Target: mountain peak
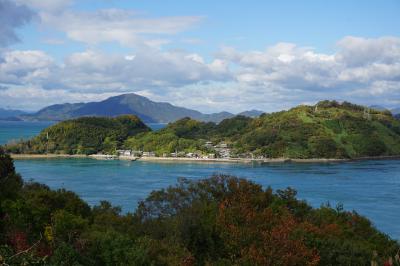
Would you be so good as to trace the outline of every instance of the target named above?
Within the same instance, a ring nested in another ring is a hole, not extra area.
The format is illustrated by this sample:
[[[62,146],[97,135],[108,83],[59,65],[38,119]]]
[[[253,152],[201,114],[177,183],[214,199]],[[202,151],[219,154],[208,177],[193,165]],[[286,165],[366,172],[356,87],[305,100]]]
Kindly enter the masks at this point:
[[[166,102],[155,102],[143,96],[133,93],[127,93],[108,98],[98,102],[57,104],[46,107],[34,114],[20,116],[24,120],[50,120],[57,121],[86,116],[101,116],[112,117],[127,114],[132,114],[137,116],[144,121],[149,123],[169,123],[185,117],[189,117],[195,119],[203,121],[219,122],[224,119],[234,117],[234,114],[227,112],[222,112],[210,114],[204,114],[198,111],[182,107],[175,106]],[[262,111],[253,110],[240,113],[240,115],[249,116],[258,116]]]

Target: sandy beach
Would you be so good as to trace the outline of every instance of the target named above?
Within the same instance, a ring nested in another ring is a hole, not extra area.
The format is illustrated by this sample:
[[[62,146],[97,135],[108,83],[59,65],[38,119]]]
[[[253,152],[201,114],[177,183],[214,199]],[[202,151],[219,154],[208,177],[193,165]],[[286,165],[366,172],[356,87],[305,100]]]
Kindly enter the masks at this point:
[[[140,157],[114,156],[113,159],[120,160],[156,161],[161,162],[200,162],[198,163],[204,162],[208,163],[212,162],[221,163],[254,163],[252,162],[261,163],[287,163],[291,162],[298,163],[311,163],[334,162],[338,162],[347,161],[350,159],[301,159],[279,158],[262,159],[238,158],[197,158],[175,157]],[[74,158],[90,158],[102,160],[106,159],[109,156],[103,155],[84,155],[76,154],[78,155],[60,154],[11,154],[11,157],[16,160],[37,159],[51,159]]]
[[[269,158],[261,159],[239,158],[197,158],[175,157],[145,157],[117,156],[111,156],[113,160],[147,161],[162,162],[180,162],[184,163],[186,162],[191,163],[195,162],[204,163],[213,163],[211,162],[220,163],[269,163],[323,163],[344,162],[366,160],[400,159],[400,156],[387,156],[365,157],[348,159],[326,158],[313,158],[307,159],[285,158]],[[73,155],[65,154],[11,154],[11,157],[16,160],[37,159],[51,159],[74,158],[89,158],[101,160],[104,160],[110,157],[110,155],[85,155],[77,154]]]

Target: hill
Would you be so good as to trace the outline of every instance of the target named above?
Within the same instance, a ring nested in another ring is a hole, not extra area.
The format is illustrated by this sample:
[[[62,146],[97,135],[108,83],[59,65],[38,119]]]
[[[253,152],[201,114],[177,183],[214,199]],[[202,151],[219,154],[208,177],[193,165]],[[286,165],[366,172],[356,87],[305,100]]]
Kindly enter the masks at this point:
[[[124,140],[129,137],[142,132],[146,132],[151,130],[137,117],[132,115],[124,115],[113,118],[99,117],[85,117],[64,121],[45,129],[36,137],[30,140],[15,144],[11,144],[5,147],[11,152],[16,153],[38,153],[36,154],[49,153],[76,154],[92,154],[101,151],[112,153],[119,148]]]
[[[263,114],[265,112],[258,110],[252,110],[248,111],[244,111],[240,113],[236,114],[240,116],[252,117],[254,118],[259,116]]]
[[[11,119],[11,118],[25,114],[26,114],[26,112],[19,110],[6,109],[0,108],[0,119]]]
[[[204,114],[198,111],[181,107],[178,107],[166,102],[154,102],[145,97],[132,93],[108,98],[108,99],[98,102],[68,104],[70,103],[53,105],[46,107],[33,114],[19,116],[20,119],[27,120],[44,120],[57,121],[86,116],[103,116],[112,117],[125,114],[130,114],[138,116],[142,120],[148,123],[165,123],[172,122],[185,117],[189,117],[203,121],[210,121],[218,123],[224,119],[229,118],[235,115],[228,112],[224,112],[209,114]],[[262,112],[253,110],[247,114],[253,116]]]
[[[143,134],[128,138],[125,144],[126,147],[137,148],[141,147],[145,150],[154,151],[159,155],[177,151],[206,153],[215,152],[214,148],[204,145],[207,140],[215,145],[222,142],[226,143],[230,149],[231,156],[238,157],[278,158],[282,157],[289,158],[355,158],[372,156],[395,155],[400,155],[400,122],[393,117],[390,112],[373,110],[366,114],[364,107],[345,102],[341,104],[334,101],[323,101],[314,106],[299,106],[289,110],[270,114],[264,114],[257,118],[251,118],[240,116],[224,120],[218,124],[201,122],[186,118],[170,124],[160,131]]]
[[[57,104],[46,107],[42,109],[35,113],[31,114],[20,115],[19,117],[23,120],[48,121],[60,121],[68,119],[73,117],[71,114],[76,110],[83,106],[85,104],[83,103],[76,103],[74,104],[66,103],[64,104]]]
[[[400,156],[400,121],[394,118],[390,112],[371,109],[345,102],[341,103],[334,101],[323,101],[314,106],[298,106],[287,111],[265,114],[255,118],[240,116],[225,119],[219,123],[197,121],[188,117],[169,124],[164,128],[158,131],[150,131],[137,117],[124,115],[136,121],[131,124],[134,132],[127,133],[126,124],[121,131],[121,117],[114,118],[82,118],[62,122],[45,130],[37,137],[27,142],[6,146],[10,151],[20,153],[26,152],[35,153],[55,152],[60,153],[94,153],[99,151],[114,153],[116,148],[121,148],[154,152],[158,156],[170,156],[177,151],[181,157],[188,153],[194,153],[198,156],[213,154],[218,157],[259,158],[287,158],[300,159],[323,158],[354,158],[384,156]],[[49,132],[49,141],[46,139]]]
[[[2,218],[0,226],[0,263],[6,265],[281,265],[383,265],[388,257],[395,256],[400,247],[398,243],[376,229],[368,219],[354,212],[346,211],[339,204],[335,209],[328,206],[313,208],[304,201],[296,199],[296,191],[290,188],[274,191],[247,180],[221,175],[197,181],[181,179],[177,185],[153,192],[138,205],[135,213],[121,214],[121,209],[104,200],[92,208],[76,194],[64,189],[52,190],[46,185],[24,181],[16,172],[11,158],[0,148],[0,214]]]
[[[400,108],[396,108],[389,110],[391,111],[393,115],[400,115]]]

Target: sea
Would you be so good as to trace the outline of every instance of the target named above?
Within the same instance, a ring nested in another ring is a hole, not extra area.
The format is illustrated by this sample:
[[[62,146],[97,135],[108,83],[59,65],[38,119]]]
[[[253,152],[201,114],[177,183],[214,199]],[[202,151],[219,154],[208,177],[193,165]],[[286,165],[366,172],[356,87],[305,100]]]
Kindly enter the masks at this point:
[[[298,198],[305,200],[314,207],[328,204],[334,207],[341,203],[345,210],[354,211],[369,218],[377,228],[395,239],[400,240],[400,160],[374,160],[337,163],[278,163],[270,164],[212,163],[153,162],[137,161],[133,162],[123,161],[103,161],[92,159],[37,159],[33,160],[15,160],[16,169],[27,181],[31,180],[46,184],[52,188],[64,188],[75,192],[93,206],[97,204],[103,199],[121,207],[123,212],[133,212],[139,201],[144,200],[151,191],[163,188],[176,184],[179,178],[185,178],[195,180],[208,177],[214,174],[229,174],[248,179],[260,184],[265,188],[270,186],[275,190],[290,187],[296,189],[298,193]],[[52,123],[36,122],[0,122],[0,142],[5,143],[13,139],[28,138]],[[164,125],[156,125],[158,129]]]

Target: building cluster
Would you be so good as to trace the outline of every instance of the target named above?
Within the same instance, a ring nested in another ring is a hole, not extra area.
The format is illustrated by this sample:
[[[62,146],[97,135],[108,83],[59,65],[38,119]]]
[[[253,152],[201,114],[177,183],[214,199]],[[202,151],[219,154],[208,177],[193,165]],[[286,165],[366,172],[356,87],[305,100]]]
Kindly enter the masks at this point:
[[[211,141],[207,141],[204,145],[207,149],[215,152],[205,154],[201,152],[186,152],[182,151],[180,152],[176,151],[172,153],[166,153],[162,154],[162,157],[174,157],[197,158],[205,159],[224,158],[231,158],[231,150],[226,143],[222,142],[218,144],[214,145]],[[151,151],[147,151],[125,150],[116,150],[118,156],[133,157],[156,157],[155,152]]]
[[[222,142],[216,145],[212,145],[214,144],[210,141],[208,141],[205,143],[205,147],[209,149],[214,150],[218,156],[218,157],[223,158],[230,158],[231,156],[231,150],[226,143]]]
[[[155,152],[149,151],[151,152],[144,151],[126,150],[118,150],[116,151],[118,156],[124,156],[141,157],[154,157],[156,156]]]

